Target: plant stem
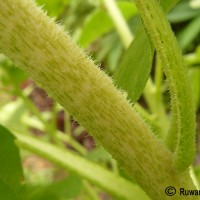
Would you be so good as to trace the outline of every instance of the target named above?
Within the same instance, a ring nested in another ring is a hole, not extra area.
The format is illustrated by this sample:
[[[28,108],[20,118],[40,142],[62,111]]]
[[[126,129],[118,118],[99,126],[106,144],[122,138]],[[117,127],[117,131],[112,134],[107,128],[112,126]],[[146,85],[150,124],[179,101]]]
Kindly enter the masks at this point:
[[[112,169],[114,173],[118,175],[119,173],[118,164],[116,160],[112,158],[111,161]]]
[[[120,11],[115,1],[116,0],[102,0],[104,4],[105,5],[108,12],[111,17],[112,20],[116,28],[118,33],[119,33],[121,39],[122,39],[124,46],[125,44],[126,49],[130,44],[134,38],[129,28]]]
[[[84,180],[83,179],[83,184],[86,191],[91,200],[100,200],[100,198],[99,198],[97,193],[95,191],[93,187],[92,189],[92,187],[89,182],[88,182]]]
[[[86,155],[87,151],[86,149],[75,140],[70,136],[59,131],[57,131],[56,136],[61,140],[64,142],[67,142],[68,143],[76,150],[82,155]]]
[[[125,95],[115,88],[111,78],[109,77],[94,64],[63,30],[60,26],[56,25],[44,12],[37,7],[34,1],[20,0],[5,0],[0,2],[0,50],[15,62],[19,67],[25,71],[52,96],[57,101],[76,118],[79,123],[85,127],[88,132],[92,134],[95,138],[118,162],[140,185],[153,200],[168,199],[164,191],[167,186],[171,185],[178,189],[182,187],[193,189],[195,187],[190,177],[188,170],[178,175],[172,165],[173,155],[159,139],[154,135],[149,127],[138,115],[127,100]],[[93,181],[97,178],[104,179],[103,172],[100,178],[97,173],[91,173],[85,165],[86,160],[81,160],[82,165],[80,174],[84,176],[91,176]],[[54,154],[62,160],[57,161],[61,166],[74,165],[74,158],[63,161],[66,155],[60,152],[59,150],[53,149]],[[39,148],[34,148],[29,137],[26,141],[26,147],[47,156],[47,150],[41,143],[37,143]],[[111,180],[109,188],[114,192],[123,190],[128,191],[128,195],[132,195],[127,187],[122,185],[116,187],[115,180]],[[180,196],[176,195],[170,199],[180,199]],[[192,197],[193,200],[198,197]]]
[[[65,113],[64,120],[65,124],[64,122],[65,129],[65,133],[70,137],[72,137],[71,132],[71,124],[70,115],[67,111],[63,112]]]
[[[57,127],[57,105],[55,101],[52,107],[51,116],[51,126],[50,124],[49,129],[51,129],[51,131],[52,131],[54,135],[56,135]]]
[[[160,93],[160,98],[158,98],[157,89],[157,87],[152,83],[152,79],[150,78],[149,78],[146,85],[144,90],[144,94],[145,100],[146,100],[150,110],[153,114],[154,119],[153,117],[152,121],[156,121],[157,127],[158,125],[158,130],[156,131],[158,136],[163,139],[166,135],[168,130],[168,121],[162,98],[162,96]]]
[[[162,97],[162,87],[163,75],[162,70],[161,61],[157,55],[156,57],[156,62],[155,77],[156,92],[156,96],[157,102],[160,102],[160,100]]]
[[[192,164],[195,154],[195,144],[194,140],[195,134],[195,122],[194,107],[193,96],[191,90],[191,86],[189,82],[188,74],[185,66],[175,37],[172,32],[169,24],[164,13],[161,9],[157,1],[158,0],[135,0],[135,3],[138,8],[142,18],[145,26],[149,33],[150,37],[151,37],[158,54],[163,64],[164,70],[169,82],[172,101],[172,123],[170,131],[168,135],[168,145],[171,150],[175,151],[174,156],[174,166],[177,171],[182,171],[188,168],[189,165]]]
[[[156,61],[155,78],[155,101],[157,105],[156,116],[157,114],[157,119],[161,128],[163,133],[164,133],[163,138],[166,138],[167,133],[169,129],[169,121],[164,104],[163,100],[162,89],[163,74],[162,69],[161,61],[157,55],[156,57]]]
[[[156,121],[157,116],[149,113],[141,106],[140,107],[140,103],[139,105],[138,103],[134,105],[134,108],[137,113],[139,113],[139,114],[150,126],[155,134],[162,138],[162,135],[160,133],[162,132],[162,128],[161,130],[160,125],[157,120]]]
[[[15,133],[17,139],[16,143],[21,147],[51,161],[61,167],[68,170],[72,171],[91,182],[117,197],[120,197],[124,199],[131,200],[137,197],[146,200],[150,200],[141,189],[137,186],[105,169],[94,163],[86,160],[68,151],[66,151],[54,145],[45,142],[30,136]]]
[[[84,131],[86,131],[84,127],[80,126],[78,126],[74,131],[74,135],[77,136],[78,136]]]

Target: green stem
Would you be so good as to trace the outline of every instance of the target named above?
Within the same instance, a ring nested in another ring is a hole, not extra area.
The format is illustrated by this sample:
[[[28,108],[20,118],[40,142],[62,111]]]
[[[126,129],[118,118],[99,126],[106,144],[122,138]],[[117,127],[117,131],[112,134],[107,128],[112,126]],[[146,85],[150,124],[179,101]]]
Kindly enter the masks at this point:
[[[161,61],[157,55],[156,58],[156,62],[155,77],[156,92],[156,96],[157,102],[160,102],[162,97],[162,85],[163,77],[162,68]]]
[[[68,143],[76,150],[82,155],[86,155],[87,154],[87,150],[75,140],[70,136],[61,132],[57,131],[56,136],[61,140],[64,142],[67,142]]]
[[[162,136],[160,134],[162,130],[161,129],[159,124],[156,119],[158,117],[154,115],[149,113],[145,110],[144,109],[141,105],[140,107],[140,104],[135,104],[134,107],[135,111],[140,114],[141,117],[149,124],[152,129],[154,133],[160,137]]]
[[[168,128],[168,121],[165,110],[163,102],[162,97],[161,98],[157,98],[157,90],[156,86],[152,83],[152,79],[150,78],[149,78],[146,85],[144,89],[144,94],[145,100],[146,100],[150,110],[153,114],[153,120],[155,124],[155,121],[158,127],[157,134],[160,138],[164,138],[166,135]]]
[[[70,115],[67,111],[63,112],[65,113],[64,120],[65,124],[64,122],[65,129],[65,133],[70,137],[72,137],[71,132],[71,124]]]
[[[85,128],[79,125],[74,131],[74,135],[77,136],[78,136],[84,131],[86,131]]]
[[[47,122],[45,120],[42,116],[41,113],[36,107],[30,99],[24,94],[23,90],[22,90],[17,87],[15,87],[15,91],[17,95],[18,96],[22,99],[24,103],[37,118],[46,126]]]
[[[190,169],[190,173],[191,177],[192,178],[195,185],[198,190],[200,190],[199,180],[198,179],[195,173],[193,165]]]
[[[111,161],[112,169],[114,173],[118,175],[119,173],[118,164],[116,160],[112,158]]]
[[[56,136],[57,126],[57,105],[55,101],[52,107],[51,116],[51,125],[48,127],[53,131],[51,132],[55,135],[53,136],[56,137],[55,134]]]
[[[110,15],[113,22],[124,44],[126,48],[128,47],[134,38],[129,28],[120,11],[117,5],[115,0],[102,0],[105,6],[108,11],[109,15]]]
[[[156,95],[155,97],[155,85],[154,85],[152,80],[151,77],[150,77],[147,82],[143,92],[144,94],[145,99],[149,107],[150,112],[155,113],[156,113],[157,105],[155,99]]]
[[[169,121],[164,104],[163,99],[162,91],[162,87],[163,75],[161,62],[158,56],[156,56],[156,61],[155,78],[155,101],[157,105],[157,108],[156,113],[158,122],[161,129],[164,134],[164,138],[165,138],[167,133],[169,129]]]
[[[63,168],[74,172],[92,183],[93,183],[110,193],[117,197],[120,197],[124,199],[131,200],[135,198],[143,199],[146,200],[150,200],[145,194],[139,187],[116,175],[94,163],[91,162],[68,151],[66,151],[60,148],[30,136],[20,134],[16,134],[17,139],[16,143],[21,147],[51,161],[59,166]]]
[[[197,52],[193,53],[191,53],[184,56],[184,59],[187,65],[193,66],[197,65],[195,66],[199,66],[200,64],[200,57],[199,57]]]
[[[177,171],[182,171],[186,169],[193,161],[195,153],[195,144],[194,140],[195,132],[195,120],[194,109],[193,96],[192,94],[187,71],[185,66],[176,40],[172,32],[169,24],[166,18],[164,13],[161,9],[157,1],[158,0],[135,0],[135,3],[138,8],[142,18],[145,26],[148,31],[151,38],[157,50],[157,52],[163,64],[164,70],[167,77],[170,85],[170,89],[172,100],[172,123],[171,128],[169,134],[168,145],[171,150],[175,151],[174,158],[174,166]]]
[[[84,188],[91,200],[100,200],[99,196],[98,195],[95,191],[93,187],[92,189],[92,187],[89,182],[88,182],[84,180],[83,182]]]

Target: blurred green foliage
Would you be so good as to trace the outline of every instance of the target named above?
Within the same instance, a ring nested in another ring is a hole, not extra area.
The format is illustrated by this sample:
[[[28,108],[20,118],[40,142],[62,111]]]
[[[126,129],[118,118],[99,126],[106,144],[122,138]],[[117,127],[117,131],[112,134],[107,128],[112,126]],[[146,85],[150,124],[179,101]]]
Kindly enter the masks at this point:
[[[69,0],[50,0],[52,1],[46,0],[37,0],[35,1],[39,4],[38,5],[42,6],[43,9],[46,10],[48,15],[52,17],[59,17],[61,15],[68,4],[69,2]]]
[[[19,152],[19,150],[16,145],[14,141],[15,141],[15,137],[6,129],[2,126],[0,124],[0,139],[1,137],[0,144],[0,164],[1,162],[0,169],[0,188],[1,196],[4,200],[17,199],[19,200],[24,198],[23,193],[21,193],[22,189],[21,183],[23,183],[23,174]]]

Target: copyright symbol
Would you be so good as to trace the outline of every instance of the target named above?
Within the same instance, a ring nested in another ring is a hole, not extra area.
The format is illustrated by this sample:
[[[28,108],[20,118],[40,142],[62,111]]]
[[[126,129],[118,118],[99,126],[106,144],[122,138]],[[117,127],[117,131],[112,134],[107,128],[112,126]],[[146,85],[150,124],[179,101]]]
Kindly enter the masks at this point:
[[[176,189],[172,186],[170,186],[165,189],[165,193],[169,196],[172,196],[176,194]]]

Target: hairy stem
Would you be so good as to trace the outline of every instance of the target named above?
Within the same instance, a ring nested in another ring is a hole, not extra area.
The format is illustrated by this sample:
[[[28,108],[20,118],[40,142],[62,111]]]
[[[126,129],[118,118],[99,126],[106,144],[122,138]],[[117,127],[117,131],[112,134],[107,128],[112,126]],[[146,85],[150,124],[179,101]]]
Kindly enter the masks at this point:
[[[172,185],[177,188],[183,187],[188,188],[195,188],[187,170],[178,175],[172,167],[173,155],[157,138],[134,110],[126,99],[126,96],[116,89],[110,77],[109,77],[96,66],[72,40],[63,30],[60,26],[56,25],[44,12],[37,7],[33,1],[25,0],[5,0],[0,2],[0,50],[15,62],[19,67],[25,71],[57,101],[77,119],[95,138],[120,164],[140,185],[153,200],[168,199],[165,193],[165,187]],[[179,195],[176,195],[170,199],[179,199]]]
[[[172,123],[170,131],[168,135],[168,145],[171,150],[175,151],[174,156],[174,166],[177,171],[182,171],[186,169],[193,161],[195,154],[195,144],[194,140],[195,134],[195,120],[194,109],[193,96],[191,90],[191,86],[189,83],[188,73],[187,71],[175,37],[172,32],[169,24],[166,18],[164,13],[161,9],[157,1],[158,0],[135,0],[136,5],[138,8],[146,28],[147,29],[157,51],[163,65],[164,70],[169,82],[172,101],[171,103],[172,107]]]

